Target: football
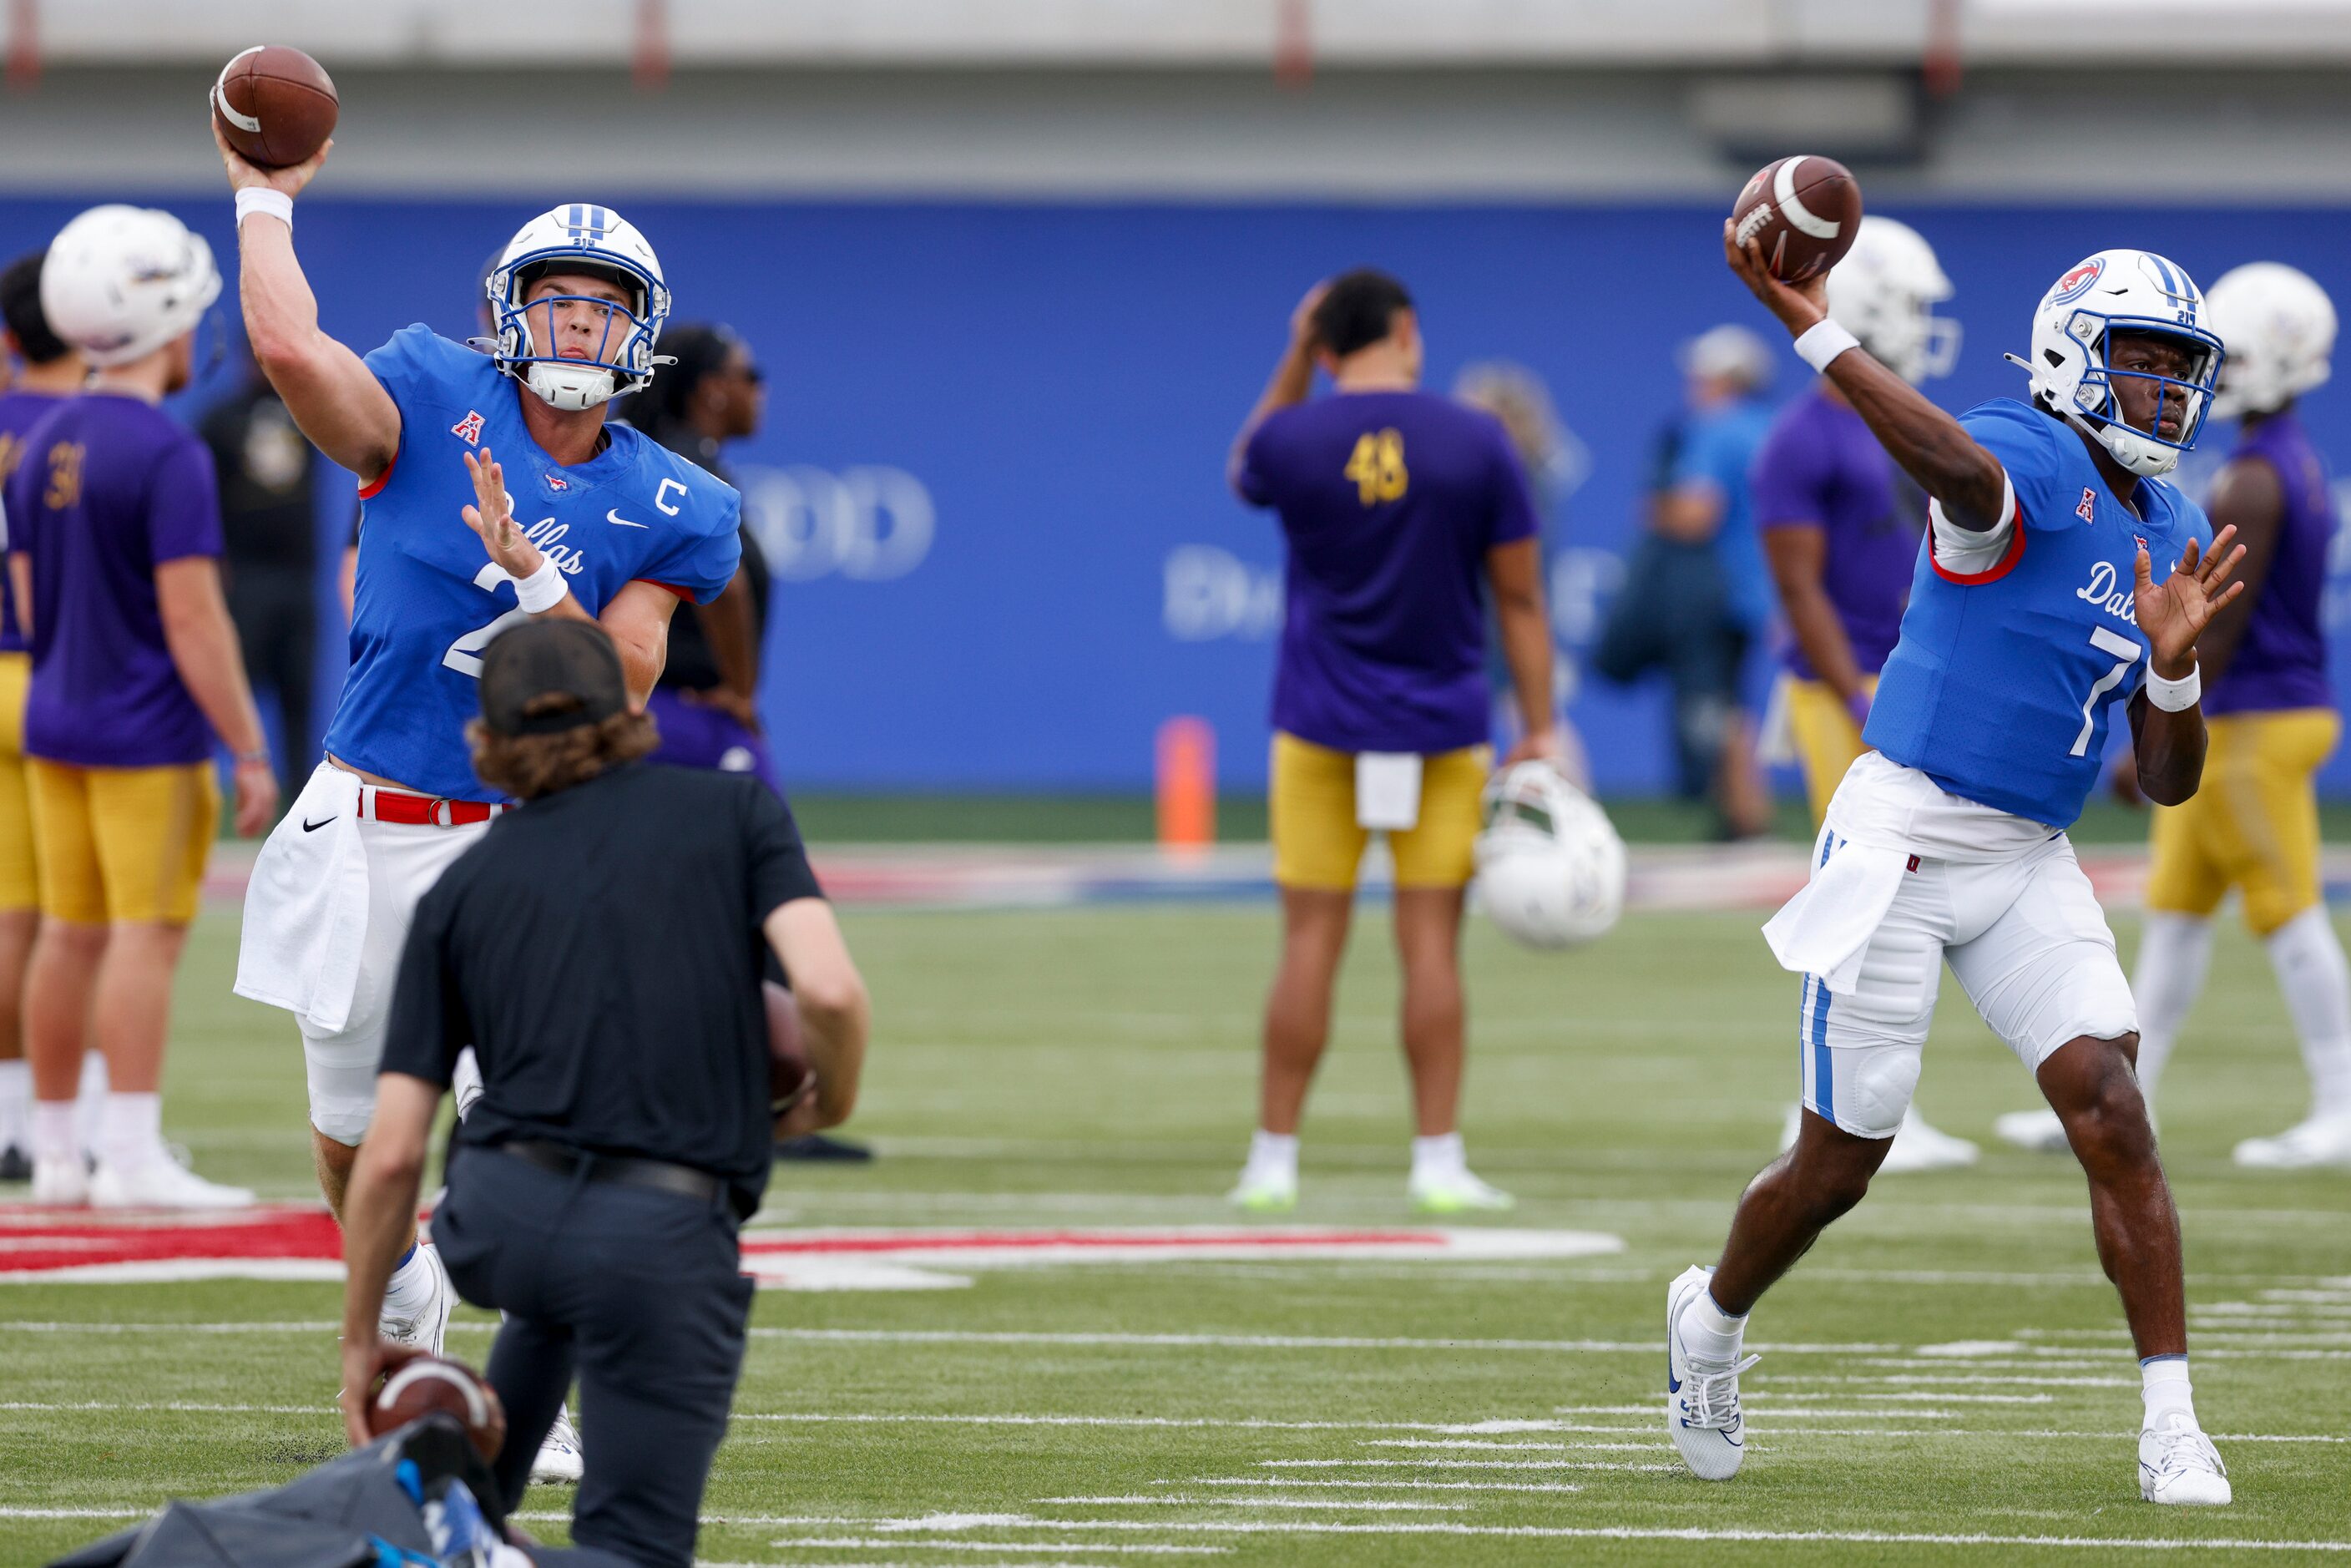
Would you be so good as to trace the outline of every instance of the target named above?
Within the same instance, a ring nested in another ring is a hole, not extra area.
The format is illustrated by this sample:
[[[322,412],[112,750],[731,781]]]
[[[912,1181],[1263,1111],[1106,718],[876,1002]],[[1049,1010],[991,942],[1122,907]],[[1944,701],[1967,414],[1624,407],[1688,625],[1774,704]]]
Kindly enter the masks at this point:
[[[332,134],[339,116],[339,98],[330,78],[313,57],[298,49],[277,45],[251,47],[230,59],[210,93],[214,120],[232,149],[258,167],[275,169],[301,163],[316,154]]]
[[[763,981],[762,988],[769,1038],[771,1114],[780,1119],[815,1088],[815,1075],[801,1040],[796,1003],[789,988],[770,981]]]
[[[495,1391],[463,1363],[427,1354],[404,1363],[389,1376],[368,1409],[370,1434],[380,1437],[434,1412],[449,1414],[463,1425],[471,1442],[486,1461],[494,1461],[503,1445],[506,1426],[503,1409]]]
[[[1845,166],[1832,159],[1812,155],[1798,155],[1778,160],[1757,172],[1742,189],[1732,211],[1733,241],[1740,246],[1755,240],[1772,276],[1790,283],[1802,282],[1828,270],[1845,256],[1855,240],[1864,211],[1858,184]]]

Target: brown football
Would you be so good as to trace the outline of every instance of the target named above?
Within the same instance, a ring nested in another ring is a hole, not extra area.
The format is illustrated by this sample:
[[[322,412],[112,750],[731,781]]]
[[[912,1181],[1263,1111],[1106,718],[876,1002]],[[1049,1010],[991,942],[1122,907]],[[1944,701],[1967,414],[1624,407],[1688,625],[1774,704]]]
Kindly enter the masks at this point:
[[[1802,282],[1827,270],[1844,256],[1855,240],[1864,208],[1858,184],[1846,168],[1833,159],[1813,155],[1796,155],[1765,165],[1742,188],[1732,213],[1734,242],[1741,246],[1755,240],[1771,272],[1784,282]]]
[[[300,163],[316,154],[333,133],[339,115],[339,99],[331,79],[315,59],[298,49],[276,45],[249,48],[228,61],[210,94],[214,120],[233,150],[258,167],[276,169]]]
[[[802,1039],[796,1001],[788,988],[772,981],[763,981],[762,988],[769,1038],[771,1114],[779,1119],[815,1089],[815,1075]]]
[[[392,1373],[367,1409],[370,1433],[380,1437],[434,1412],[446,1413],[457,1420],[486,1461],[495,1461],[505,1439],[506,1425],[502,1406],[495,1391],[466,1365],[440,1356],[425,1355],[410,1360]]]

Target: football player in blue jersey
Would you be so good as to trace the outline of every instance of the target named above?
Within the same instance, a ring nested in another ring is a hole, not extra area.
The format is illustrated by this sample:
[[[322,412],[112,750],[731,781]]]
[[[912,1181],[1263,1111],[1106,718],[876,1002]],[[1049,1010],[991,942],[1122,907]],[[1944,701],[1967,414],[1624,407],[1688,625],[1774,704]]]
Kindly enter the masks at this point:
[[[1827,319],[1824,277],[1792,287],[1772,277],[1754,244],[1740,247],[1725,226],[1729,263],[1930,498],[1928,535],[1855,761],[1831,800],[1808,885],[1764,929],[1782,966],[1802,975],[1802,1126],[1796,1145],[1747,1187],[1717,1266],[1689,1269],[1668,1288],[1667,1427],[1694,1473],[1728,1479],[1743,1456],[1738,1385],[1746,1314],[1831,1222],[1863,1198],[1915,1090],[1941,969],[1947,962],[1984,1019],[2032,1071],[2087,1176],[2098,1254],[2119,1292],[2144,1372],[2139,1490],[2152,1503],[2228,1503],[2231,1486],[2190,1402],[2179,1221],[2133,1069],[2137,1021],[2110,932],[2065,834],[2097,780],[2111,705],[2126,701],[2138,779],[2150,800],[2177,804],[2196,792],[2207,746],[2195,643],[2215,612],[2241,590],[2228,579],[2241,555],[2164,476],[2197,438],[2223,356],[2194,282],[2163,256],[2126,248],[2099,252],[2063,274],[2033,315],[2027,402],[1995,399],[1954,420]]]
[[[235,990],[295,1013],[304,1044],[318,1175],[337,1214],[372,1105],[393,974],[417,899],[505,807],[473,774],[465,734],[484,650],[502,628],[533,617],[594,618],[620,650],[633,699],[642,705],[664,664],[670,616],[681,599],[709,602],[737,570],[738,498],[731,487],[608,415],[612,400],[646,385],[671,298],[653,249],[630,223],[588,202],[559,205],[522,226],[484,281],[496,335],[486,354],[412,325],[364,358],[326,334],[292,241],[293,204],[327,156],[278,171],[253,166],[220,145],[237,201],[244,319],[256,360],[304,433],[329,457],[359,476],[364,498],[349,674],[325,742],[326,758],[262,851],[249,889]],[[453,1296],[431,1247],[410,1245],[386,1291],[384,1333],[438,1350]]]

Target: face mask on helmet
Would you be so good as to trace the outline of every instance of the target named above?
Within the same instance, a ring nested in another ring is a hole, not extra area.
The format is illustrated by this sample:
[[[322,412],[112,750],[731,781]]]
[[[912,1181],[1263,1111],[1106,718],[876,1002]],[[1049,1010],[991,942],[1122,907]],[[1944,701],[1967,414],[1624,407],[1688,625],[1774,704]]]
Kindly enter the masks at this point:
[[[2118,463],[2142,477],[2158,476],[2176,466],[2179,455],[2193,446],[2212,402],[2223,353],[2217,338],[2200,329],[2186,330],[2160,320],[2100,316],[2082,311],[2068,327],[2068,333],[2091,349],[2091,368],[2085,371],[2072,396],[2072,409]],[[2186,350],[2184,375],[2170,375],[2153,369],[2117,369],[2113,362],[2118,342],[2135,338],[2158,338]],[[2127,420],[2123,410],[2123,383],[2137,383],[2153,391],[2155,401],[2144,428]],[[2167,415],[2173,419],[2175,434],[2168,437],[2160,433]]]
[[[524,367],[524,381],[533,392],[556,408],[573,412],[603,403],[623,390],[619,383],[633,345],[652,339],[640,314],[625,305],[596,296],[545,293],[499,308],[499,347],[522,350],[503,355],[507,365]],[[517,277],[512,288],[527,297],[532,282],[559,269],[553,266],[540,267],[533,277]],[[565,341],[578,341],[586,351],[585,359],[562,353]],[[632,287],[632,299],[642,306],[643,288]]]

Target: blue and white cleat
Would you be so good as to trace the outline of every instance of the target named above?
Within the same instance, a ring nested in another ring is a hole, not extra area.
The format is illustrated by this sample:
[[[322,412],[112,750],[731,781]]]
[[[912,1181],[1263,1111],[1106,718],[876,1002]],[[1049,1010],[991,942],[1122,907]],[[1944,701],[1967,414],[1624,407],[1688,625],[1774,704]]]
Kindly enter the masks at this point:
[[[1702,1480],[1727,1480],[1736,1474],[1743,1458],[1744,1428],[1738,1391],[1738,1375],[1756,1364],[1758,1356],[1718,1363],[1689,1356],[1677,1330],[1684,1310],[1709,1283],[1712,1270],[1693,1265],[1669,1285],[1667,1318],[1668,1373],[1666,1405],[1667,1427],[1685,1463]]]
[[[2148,1502],[2169,1505],[2221,1506],[2232,1502],[2232,1490],[2218,1451],[2190,1416],[2175,1411],[2167,1415],[2159,1424],[2144,1427],[2139,1439],[2139,1475],[2142,1496]]]

